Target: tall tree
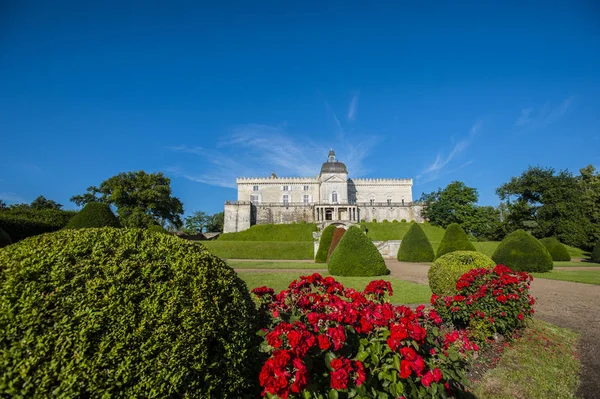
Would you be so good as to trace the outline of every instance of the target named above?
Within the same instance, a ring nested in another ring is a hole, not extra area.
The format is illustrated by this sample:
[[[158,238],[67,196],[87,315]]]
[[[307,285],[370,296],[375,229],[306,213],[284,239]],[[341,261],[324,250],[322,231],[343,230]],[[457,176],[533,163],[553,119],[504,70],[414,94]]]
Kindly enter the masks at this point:
[[[210,217],[206,227],[206,231],[211,232],[222,232],[224,227],[224,212],[220,212],[215,214],[214,214]]]
[[[196,211],[190,216],[185,218],[185,231],[191,233],[201,233],[208,224],[210,220],[210,216],[206,212],[200,211]]]
[[[478,199],[477,189],[468,187],[463,182],[457,181],[449,183],[446,188],[422,195],[420,201],[424,202],[423,216],[428,219],[431,224],[445,228],[452,223],[462,224],[471,219],[476,211],[476,203]]]
[[[93,186],[89,187],[86,193],[72,197],[71,201],[81,206],[93,201],[104,202],[115,206],[121,223],[124,227],[147,227],[153,224],[162,224],[167,221],[177,227],[182,225],[181,216],[183,212],[183,205],[179,199],[171,194],[170,180],[161,173],[147,173],[143,171],[121,173],[102,182],[99,187]]]
[[[43,195],[39,195],[35,200],[31,202],[30,207],[33,209],[52,209],[59,210],[61,209],[63,205],[56,202],[57,201],[46,199]]]

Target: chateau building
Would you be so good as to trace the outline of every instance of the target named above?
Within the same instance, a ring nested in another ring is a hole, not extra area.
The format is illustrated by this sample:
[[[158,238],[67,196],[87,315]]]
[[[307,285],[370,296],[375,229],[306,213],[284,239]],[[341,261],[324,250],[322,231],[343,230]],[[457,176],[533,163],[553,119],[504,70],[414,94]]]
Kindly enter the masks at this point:
[[[401,220],[422,222],[421,212],[422,206],[412,203],[412,179],[349,179],[346,165],[336,159],[335,153],[331,149],[327,161],[322,166],[319,175],[313,178],[294,178],[278,177],[274,174],[264,178],[236,178],[238,193],[237,201],[226,201],[224,212],[224,232],[236,232],[245,230],[256,224],[307,222],[325,225],[338,222],[349,223],[357,223],[363,221]]]

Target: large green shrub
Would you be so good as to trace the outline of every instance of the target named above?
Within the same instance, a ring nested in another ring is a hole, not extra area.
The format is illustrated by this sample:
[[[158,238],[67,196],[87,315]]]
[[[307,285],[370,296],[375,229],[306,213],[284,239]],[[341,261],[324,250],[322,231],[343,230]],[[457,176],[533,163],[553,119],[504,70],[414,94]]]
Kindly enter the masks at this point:
[[[12,240],[11,240],[9,235],[1,228],[0,229],[0,248],[4,247],[8,245],[12,244]]]
[[[555,238],[543,238],[539,240],[546,248],[549,252],[551,256],[553,261],[570,261],[571,257],[566,247],[559,241]]]
[[[0,250],[0,397],[76,398],[143,397],[233,398],[258,396],[253,390],[256,378],[256,310],[245,284],[231,268],[200,245],[165,234],[157,234],[138,229],[93,228],[61,231],[29,238]]]
[[[439,296],[451,296],[457,294],[456,283],[461,276],[472,269],[482,268],[489,269],[496,265],[495,261],[483,254],[472,251],[455,251],[442,256],[435,260],[428,272],[428,277],[429,285],[433,293]]]
[[[317,252],[315,256],[315,263],[324,263],[327,261],[328,253],[330,247],[334,232],[336,228],[334,225],[328,225],[323,231],[320,238],[319,246]]]
[[[598,241],[598,242],[595,246],[591,254],[591,259],[593,262],[597,262],[600,263],[600,241]]]
[[[437,258],[454,251],[476,251],[476,249],[469,239],[467,235],[460,225],[456,223],[453,223],[448,226],[437,250],[436,257]]]
[[[328,253],[327,258],[328,262],[331,257],[337,246],[341,240],[346,231],[344,228],[336,228],[334,232],[333,236]]]
[[[388,274],[384,259],[370,239],[356,226],[351,226],[343,236],[328,262],[328,269],[330,274],[338,276],[376,276]]]
[[[430,242],[418,222],[410,225],[409,229],[405,235],[402,241],[396,258],[401,261],[412,262],[430,262],[434,260],[434,251]]]
[[[56,231],[64,227],[73,216],[76,215],[76,212],[51,209],[32,209],[28,207],[18,207],[0,210],[0,227],[8,233],[12,241],[16,242],[28,237],[50,232]]]
[[[552,257],[546,248],[536,239],[528,233],[523,230],[517,230],[506,236],[504,240],[500,243],[493,255],[492,258],[497,264],[503,264],[514,270],[532,272],[544,272],[552,270],[553,266]]]
[[[121,227],[118,219],[114,214],[108,204],[99,202],[90,202],[85,205],[81,211],[70,220],[66,227],[66,228],[71,229],[102,227]]]

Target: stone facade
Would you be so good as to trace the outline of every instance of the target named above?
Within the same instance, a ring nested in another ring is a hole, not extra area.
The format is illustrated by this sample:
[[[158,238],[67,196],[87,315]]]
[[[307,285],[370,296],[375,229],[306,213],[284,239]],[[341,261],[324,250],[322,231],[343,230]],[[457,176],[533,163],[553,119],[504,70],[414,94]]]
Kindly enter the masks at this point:
[[[275,175],[265,178],[240,178],[236,180],[238,191],[237,201],[228,201],[225,205],[225,219],[224,232],[236,232],[244,230],[255,224],[304,222],[317,223],[324,225],[336,221],[358,222],[363,221],[402,220],[422,222],[421,212],[422,206],[412,203],[412,179],[349,179],[345,164],[337,161],[332,149],[319,175],[313,178],[280,178]]]

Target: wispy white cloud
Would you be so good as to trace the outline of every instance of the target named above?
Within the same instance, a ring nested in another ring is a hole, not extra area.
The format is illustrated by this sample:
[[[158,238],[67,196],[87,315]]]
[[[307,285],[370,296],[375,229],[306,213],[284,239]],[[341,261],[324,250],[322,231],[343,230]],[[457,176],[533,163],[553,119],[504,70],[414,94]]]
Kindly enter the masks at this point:
[[[442,152],[438,153],[434,161],[426,167],[416,176],[417,184],[418,185],[424,184],[438,179],[443,175],[445,175],[468,166],[472,163],[472,161],[468,161],[457,167],[452,168],[453,162],[457,156],[465,151],[471,144],[476,136],[481,132],[483,124],[482,121],[477,121],[472,126],[467,136],[454,143],[446,155]]]
[[[515,126],[520,127],[530,125],[540,125],[552,123],[568,112],[568,110],[572,107],[575,97],[571,96],[562,101],[561,104],[553,105],[548,102],[541,106],[536,106],[523,108],[519,117],[515,122]]]
[[[0,200],[20,203],[25,201],[21,196],[16,193],[12,192],[0,192]]]
[[[358,177],[366,173],[364,161],[377,141],[377,137],[372,135],[346,138],[340,123],[341,132],[329,141],[308,139],[303,135],[290,132],[287,127],[256,124],[247,124],[233,128],[229,134],[218,142],[214,149],[191,145],[180,145],[167,147],[169,150],[183,154],[195,155],[194,162],[183,165],[172,166],[166,171],[189,180],[211,185],[235,188],[235,177],[265,177],[274,172],[281,177],[315,177],[319,172],[321,164],[325,161],[330,147],[334,148],[340,161],[345,163],[352,176]]]
[[[357,110],[359,95],[359,93],[357,93],[352,96],[349,106],[347,114],[347,119],[351,121],[355,120]]]

